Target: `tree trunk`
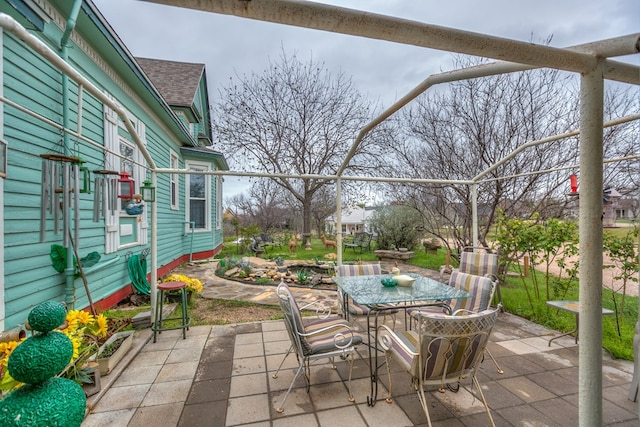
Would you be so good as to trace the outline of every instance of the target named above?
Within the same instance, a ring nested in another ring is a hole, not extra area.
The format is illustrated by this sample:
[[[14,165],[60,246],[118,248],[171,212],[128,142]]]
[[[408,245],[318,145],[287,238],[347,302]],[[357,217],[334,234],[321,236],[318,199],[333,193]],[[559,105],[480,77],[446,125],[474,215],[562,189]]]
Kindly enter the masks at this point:
[[[312,195],[307,194],[303,202],[303,232],[302,236],[303,240],[303,244],[306,250],[312,250],[311,243],[311,207]]]

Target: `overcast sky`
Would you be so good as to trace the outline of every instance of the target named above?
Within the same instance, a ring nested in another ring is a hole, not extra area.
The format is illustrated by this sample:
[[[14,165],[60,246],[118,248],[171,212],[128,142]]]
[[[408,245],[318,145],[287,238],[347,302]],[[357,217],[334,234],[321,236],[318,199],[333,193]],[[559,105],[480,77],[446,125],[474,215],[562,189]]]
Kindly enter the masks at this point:
[[[301,61],[321,62],[332,72],[342,72],[351,77],[359,90],[373,101],[379,101],[385,109],[430,75],[452,69],[452,54],[434,50],[369,39],[178,8],[135,0],[93,0],[99,9],[134,56],[205,64],[211,104],[216,104],[219,89],[228,85],[231,77],[262,73],[270,60],[277,62],[283,50],[288,56],[295,52]],[[453,28],[522,41],[539,41],[553,35],[551,47],[565,47],[640,32],[640,0],[471,0],[334,0],[321,2]],[[225,198],[243,189],[236,178],[230,177],[225,180]],[[640,65],[639,57],[618,59]]]

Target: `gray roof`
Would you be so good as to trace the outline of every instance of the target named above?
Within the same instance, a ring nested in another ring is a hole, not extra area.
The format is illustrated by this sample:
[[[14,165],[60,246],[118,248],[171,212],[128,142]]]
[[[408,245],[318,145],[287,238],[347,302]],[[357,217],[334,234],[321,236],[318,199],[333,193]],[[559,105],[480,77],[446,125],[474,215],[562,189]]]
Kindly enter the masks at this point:
[[[205,69],[205,64],[178,62],[145,58],[136,58],[136,60],[145,73],[149,78],[165,100],[170,106],[185,107],[189,108],[193,105],[200,81]]]

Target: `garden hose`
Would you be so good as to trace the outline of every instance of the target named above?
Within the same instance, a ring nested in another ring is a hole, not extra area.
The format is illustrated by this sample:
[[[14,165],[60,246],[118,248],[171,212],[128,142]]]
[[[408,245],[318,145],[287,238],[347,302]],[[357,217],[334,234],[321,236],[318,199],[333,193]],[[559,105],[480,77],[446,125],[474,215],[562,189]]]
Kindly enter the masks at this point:
[[[127,263],[129,276],[133,285],[139,293],[149,295],[151,287],[147,280],[146,275],[147,265],[146,258],[142,258],[138,255],[131,255],[129,258]]]

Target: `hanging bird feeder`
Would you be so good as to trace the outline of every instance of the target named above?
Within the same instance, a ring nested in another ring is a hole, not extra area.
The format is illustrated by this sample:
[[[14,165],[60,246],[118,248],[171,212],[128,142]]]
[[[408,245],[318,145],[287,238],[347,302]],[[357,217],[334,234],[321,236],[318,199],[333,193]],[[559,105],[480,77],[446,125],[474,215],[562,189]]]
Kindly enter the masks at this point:
[[[577,175],[575,174],[571,174],[570,177],[570,186],[571,192],[570,190],[569,196],[578,196],[578,184]]]
[[[91,177],[89,168],[85,166],[85,161],[80,158],[78,162],[79,164],[80,193],[91,194]]]
[[[127,199],[132,199],[135,189],[135,182],[130,176],[128,172],[124,171],[119,173],[120,177],[118,180],[118,188],[119,186],[118,198]]]
[[[578,189],[577,175],[573,174],[571,175],[570,176],[570,181],[571,191],[572,193],[576,193]]]
[[[142,199],[146,202],[154,202],[155,200],[155,196],[156,188],[152,186],[152,182],[148,179],[143,182],[143,184],[140,188],[141,196],[142,194]]]

